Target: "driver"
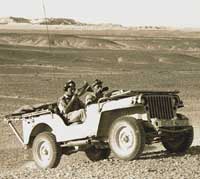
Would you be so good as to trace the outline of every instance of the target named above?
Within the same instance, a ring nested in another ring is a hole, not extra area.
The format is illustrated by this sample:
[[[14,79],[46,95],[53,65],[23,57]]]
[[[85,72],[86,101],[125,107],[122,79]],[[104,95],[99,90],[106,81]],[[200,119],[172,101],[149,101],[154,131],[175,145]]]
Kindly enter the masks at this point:
[[[59,111],[61,114],[65,119],[67,123],[80,122],[84,122],[86,117],[85,108],[84,110],[85,106],[84,103],[81,101],[76,93],[76,85],[74,81],[72,80],[70,80],[65,84],[64,89],[64,95],[60,97],[57,103]]]

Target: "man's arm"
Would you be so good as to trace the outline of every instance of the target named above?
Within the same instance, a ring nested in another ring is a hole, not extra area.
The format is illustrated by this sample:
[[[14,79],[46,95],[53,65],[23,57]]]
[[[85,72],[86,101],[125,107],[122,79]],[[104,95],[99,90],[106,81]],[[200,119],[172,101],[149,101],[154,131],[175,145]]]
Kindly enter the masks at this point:
[[[73,111],[72,107],[74,103],[77,99],[77,95],[75,95],[70,99],[68,99],[64,97],[64,96],[59,99],[58,103],[58,107],[60,111],[62,114],[66,114],[72,111]]]
[[[65,97],[60,97],[58,100],[58,104],[57,102],[58,108],[61,114],[65,114],[66,108],[67,108],[67,104],[64,98]]]
[[[85,99],[85,104],[88,105],[94,103],[96,98],[95,97],[94,95],[90,94],[88,94]]]

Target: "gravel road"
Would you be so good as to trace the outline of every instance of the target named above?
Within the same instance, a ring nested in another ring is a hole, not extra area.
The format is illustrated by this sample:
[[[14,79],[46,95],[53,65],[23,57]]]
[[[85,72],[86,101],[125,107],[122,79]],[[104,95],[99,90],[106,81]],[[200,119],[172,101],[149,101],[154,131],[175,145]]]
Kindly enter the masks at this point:
[[[170,178],[179,179],[196,178],[200,179],[200,172],[199,168],[200,164],[200,146],[192,146],[185,155],[181,155],[169,154],[163,150],[158,150],[149,152],[146,151],[138,160],[130,161],[129,162],[116,159],[111,153],[109,159],[98,162],[93,162],[89,161],[83,152],[79,152],[68,156],[64,155],[62,157],[61,162],[57,168],[53,169],[44,170],[38,169],[34,162],[32,160],[31,151],[25,151],[22,149],[1,150],[0,153],[0,178],[4,179],[17,178],[23,179],[26,178],[52,178],[83,179],[88,179],[93,178],[98,179],[102,178],[107,179],[117,178],[132,179],[144,179],[146,178],[151,179],[163,178],[167,179]]]

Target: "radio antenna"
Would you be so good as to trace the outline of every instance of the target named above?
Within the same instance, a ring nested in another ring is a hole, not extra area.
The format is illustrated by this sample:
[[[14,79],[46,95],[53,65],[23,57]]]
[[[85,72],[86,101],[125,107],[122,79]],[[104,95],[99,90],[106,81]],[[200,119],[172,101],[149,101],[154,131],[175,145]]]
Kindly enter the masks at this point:
[[[48,20],[46,15],[46,11],[45,4],[44,0],[42,0],[42,3],[44,15],[46,28],[47,35],[48,39],[48,45],[50,53],[51,51],[51,47],[50,40],[50,36],[48,26]]]
[[[46,1],[42,0],[42,3],[44,15],[46,27],[46,31],[48,39],[48,44],[50,56],[51,55],[55,56],[54,55],[54,53],[53,55],[52,50],[50,40],[50,35],[48,25],[48,21],[46,13],[45,2]],[[52,66],[52,75],[53,73],[52,79],[55,80],[55,75],[54,66]]]

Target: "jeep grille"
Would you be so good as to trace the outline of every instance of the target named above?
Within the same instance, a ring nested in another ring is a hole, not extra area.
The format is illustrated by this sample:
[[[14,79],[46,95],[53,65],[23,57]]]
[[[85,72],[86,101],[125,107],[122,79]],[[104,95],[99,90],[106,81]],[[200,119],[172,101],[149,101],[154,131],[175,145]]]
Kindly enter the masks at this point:
[[[173,97],[168,95],[147,95],[146,97],[145,95],[146,101],[146,106],[150,114],[151,119],[152,118],[165,119],[170,119],[174,117],[174,111],[172,103]]]

